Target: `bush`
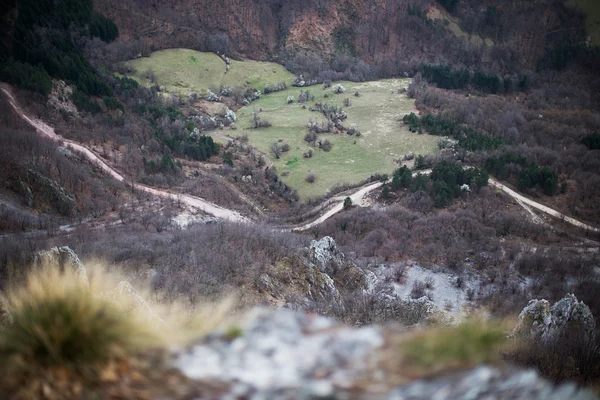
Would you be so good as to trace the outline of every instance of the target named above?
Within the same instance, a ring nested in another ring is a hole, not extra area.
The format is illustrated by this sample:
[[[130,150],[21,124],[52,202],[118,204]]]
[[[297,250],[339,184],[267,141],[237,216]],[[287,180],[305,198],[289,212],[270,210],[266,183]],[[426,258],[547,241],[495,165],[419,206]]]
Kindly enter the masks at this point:
[[[392,190],[397,190],[401,188],[407,188],[411,186],[412,180],[412,173],[406,166],[402,166],[394,171],[391,184]]]
[[[346,197],[343,203],[343,206],[344,210],[348,210],[353,207],[353,203],[351,198],[350,197]]]
[[[425,296],[425,291],[426,287],[425,283],[419,280],[415,280],[413,283],[410,294],[410,297],[414,299],[418,299],[424,296]]]
[[[320,146],[323,151],[327,152],[331,151],[333,145],[332,144],[329,140],[324,140],[326,141],[322,142]]]
[[[124,111],[124,107],[123,104],[113,97],[104,96],[103,98],[103,102],[104,104],[107,108],[112,110],[117,109]]]
[[[84,111],[92,113],[98,113],[102,112],[102,109],[98,103],[94,101],[86,94],[79,90],[74,90],[71,98],[73,102],[79,111]]]
[[[12,291],[8,296],[8,310],[11,322],[0,332],[0,353],[6,366],[22,364],[26,369],[32,366],[50,367],[55,366],[91,366],[115,358],[124,356],[143,345],[150,336],[141,326],[135,316],[126,314],[122,306],[122,302],[114,303],[96,292],[95,281],[91,282],[92,286],[88,288],[75,273],[67,271],[60,273],[56,270],[45,269],[29,278],[24,287]]]
[[[316,180],[316,175],[311,173],[306,176],[305,181],[308,183],[314,183]]]
[[[592,150],[596,150],[600,149],[600,135],[599,133],[596,133],[585,136],[581,141],[581,145],[582,144],[589,148],[588,149]]]
[[[345,88],[342,85],[338,84],[335,87],[334,85],[333,92],[336,94],[341,94],[345,92]]]

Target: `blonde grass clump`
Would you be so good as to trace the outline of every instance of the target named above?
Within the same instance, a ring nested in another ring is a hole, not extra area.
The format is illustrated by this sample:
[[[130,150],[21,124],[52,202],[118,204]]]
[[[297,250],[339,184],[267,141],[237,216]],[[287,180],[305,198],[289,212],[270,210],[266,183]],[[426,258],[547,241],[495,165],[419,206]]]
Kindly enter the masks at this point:
[[[171,370],[167,349],[178,349],[218,329],[231,333],[237,317],[233,311],[237,303],[233,297],[218,299],[198,305],[183,305],[175,301],[165,305],[151,302],[146,299],[161,297],[148,291],[139,291],[114,271],[107,273],[101,262],[89,263],[86,268],[82,263],[52,262],[51,257],[35,264],[32,272],[23,282],[0,294],[0,392],[12,399],[80,398],[91,391],[103,399],[107,393],[119,393],[120,398],[131,398],[131,388],[142,386],[153,390],[164,391],[165,398],[171,398],[181,385],[176,383],[167,388],[161,382],[167,376],[174,382],[180,382],[182,378]]]
[[[58,365],[76,367],[101,364],[110,360],[126,358],[145,349],[176,348],[198,340],[214,330],[231,328],[239,318],[234,312],[237,302],[234,296],[192,306],[174,302],[167,305],[150,302],[151,294],[147,291],[138,291],[127,281],[114,272],[107,273],[100,262],[93,262],[84,268],[85,280],[80,269],[62,268],[49,264],[39,266],[29,275],[24,284],[9,290],[4,296],[0,313],[0,364],[28,367],[32,365],[47,367]]]
[[[52,268],[42,268],[30,275],[23,286],[12,289],[7,293],[5,306],[8,316],[8,322],[0,332],[0,356],[5,365],[28,367],[37,366],[46,367],[59,366],[78,367],[82,365],[88,366],[123,357],[155,342],[153,335],[136,313],[126,312],[129,307],[128,302],[110,300],[106,295],[105,282],[99,274],[89,279],[89,288],[82,284],[80,277],[75,271],[69,270],[60,271]]]

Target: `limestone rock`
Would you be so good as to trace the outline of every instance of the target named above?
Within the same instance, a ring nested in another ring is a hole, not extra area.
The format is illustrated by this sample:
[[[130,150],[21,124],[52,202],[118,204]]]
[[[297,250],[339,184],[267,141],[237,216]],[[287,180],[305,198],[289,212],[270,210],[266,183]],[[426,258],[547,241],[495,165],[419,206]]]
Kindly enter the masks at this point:
[[[76,253],[68,246],[64,246],[60,247],[54,247],[46,251],[41,251],[35,256],[35,265],[56,266],[62,270],[68,268],[74,271],[84,286],[89,288],[89,283],[86,269],[82,262],[79,259]]]
[[[141,315],[150,321],[163,324],[164,323],[160,317],[156,314],[148,303],[130,283],[126,281],[121,281],[116,287],[116,288],[106,293],[106,297],[112,301],[118,302],[124,299],[131,302],[131,310]]]
[[[236,383],[231,390],[252,398],[260,393],[261,398],[288,398],[285,394],[308,392],[302,398],[313,398],[317,395],[333,396],[334,387],[348,387],[372,366],[378,349],[383,345],[384,339],[380,329],[373,327],[356,329],[342,326],[327,318],[282,309],[275,311],[260,308],[252,311],[242,327],[243,335],[231,341],[222,336],[210,337],[204,342],[176,356],[176,365],[186,376],[197,379],[212,379]]]
[[[312,260],[319,268],[322,272],[326,272],[330,264],[333,263],[340,265],[345,263],[345,258],[342,252],[338,250],[334,239],[328,235],[319,240],[312,240],[310,246]]]
[[[514,331],[515,335],[529,334],[544,340],[549,340],[561,333],[569,326],[578,325],[582,327],[587,333],[592,333],[595,328],[595,322],[592,314],[588,306],[581,302],[573,294],[569,294],[550,307],[548,300],[530,300],[526,307],[519,313],[519,321]]]

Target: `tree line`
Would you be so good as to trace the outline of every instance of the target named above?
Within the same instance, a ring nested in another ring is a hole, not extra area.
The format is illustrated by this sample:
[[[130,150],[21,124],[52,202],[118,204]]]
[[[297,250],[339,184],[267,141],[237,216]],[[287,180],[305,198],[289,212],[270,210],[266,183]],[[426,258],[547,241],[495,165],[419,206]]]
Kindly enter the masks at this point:
[[[539,185],[545,194],[550,195],[556,194],[558,189],[558,176],[548,166],[540,167],[537,163],[529,161],[526,157],[509,153],[496,157],[490,157],[485,160],[485,168],[500,179],[507,180],[514,174],[515,166],[518,168],[518,187],[521,192],[535,187]]]
[[[405,166],[396,169],[393,174],[390,186],[393,191],[397,191],[404,188],[410,188],[411,192],[422,191],[429,194],[433,202],[435,207],[443,207],[466,191],[478,190],[482,187],[487,186],[489,177],[488,173],[485,169],[473,168],[466,168],[456,163],[449,161],[442,161],[434,165],[430,175],[418,174],[413,177],[411,170]],[[384,190],[383,197],[386,197],[388,192]]]
[[[511,76],[502,77],[494,73],[490,73],[478,70],[473,72],[466,68],[455,68],[446,64],[422,64],[420,70],[423,77],[430,83],[435,83],[439,88],[448,89],[462,89],[470,86],[488,93],[497,93],[501,91],[508,93],[517,90],[527,90],[529,86],[529,79],[527,74],[521,74],[515,82]]]
[[[415,113],[411,113],[403,117],[403,122],[408,125],[411,132],[423,133],[424,130],[433,135],[440,136],[446,136],[458,140],[458,146],[470,151],[487,150],[494,150],[505,144],[510,144],[507,140],[500,137],[492,136],[488,135],[483,132],[461,124],[454,120],[446,118],[442,116],[430,114],[426,114],[419,118]]]

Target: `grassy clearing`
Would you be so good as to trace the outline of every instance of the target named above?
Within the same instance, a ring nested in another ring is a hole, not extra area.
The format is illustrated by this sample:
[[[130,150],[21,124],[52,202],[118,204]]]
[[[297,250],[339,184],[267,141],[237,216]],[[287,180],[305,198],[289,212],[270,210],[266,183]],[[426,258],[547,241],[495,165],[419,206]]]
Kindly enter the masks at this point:
[[[226,64],[220,57],[213,53],[207,53],[184,49],[169,49],[153,53],[148,57],[139,58],[125,63],[136,71],[128,76],[136,80],[143,85],[150,86],[151,82],[146,77],[146,73],[150,68],[156,76],[156,84],[165,87],[167,92],[185,94],[192,92],[205,93],[207,89],[214,87],[218,88],[221,84],[232,86],[242,86],[246,83],[250,86],[262,91],[265,86],[283,82],[290,84],[295,77],[279,64],[246,60],[242,61],[230,60],[230,71],[226,73]]]
[[[340,82],[347,91],[343,94],[335,95],[332,90],[316,86],[308,88],[315,101],[343,106],[344,99],[349,98],[353,105],[344,108],[349,116],[343,123],[348,127],[356,123],[363,136],[320,134],[322,140],[329,139],[333,144],[333,149],[329,152],[313,149],[313,158],[306,159],[302,156],[310,147],[304,140],[307,130],[307,124],[310,119],[324,122],[325,118],[320,113],[308,111],[313,101],[306,102],[306,109],[296,102],[288,105],[286,99],[291,95],[298,99],[300,88],[292,88],[268,95],[238,111],[238,127],[243,129],[251,126],[253,112],[258,110],[261,119],[270,121],[273,127],[244,130],[253,146],[268,154],[276,166],[283,181],[298,191],[302,200],[323,195],[335,185],[347,183],[357,183],[375,173],[391,173],[398,166],[394,161],[409,153],[420,154],[431,154],[436,152],[439,138],[409,132],[401,121],[402,116],[415,111],[414,102],[404,94],[398,94],[398,90],[408,86],[410,79],[392,79],[365,83]],[[271,145],[280,140],[280,144],[289,144],[291,150],[283,154],[278,161],[269,152]],[[312,173],[318,177],[314,183],[305,182],[306,176]],[[360,93],[359,97],[353,96],[356,91]],[[330,98],[323,98],[326,92]]]
[[[570,0],[569,3],[578,7],[583,10],[586,14],[586,29],[589,34],[596,45],[600,45],[600,2],[597,0]]]

